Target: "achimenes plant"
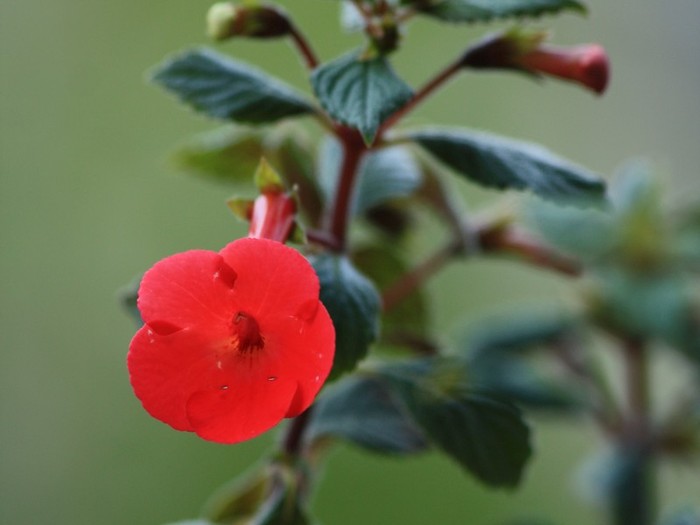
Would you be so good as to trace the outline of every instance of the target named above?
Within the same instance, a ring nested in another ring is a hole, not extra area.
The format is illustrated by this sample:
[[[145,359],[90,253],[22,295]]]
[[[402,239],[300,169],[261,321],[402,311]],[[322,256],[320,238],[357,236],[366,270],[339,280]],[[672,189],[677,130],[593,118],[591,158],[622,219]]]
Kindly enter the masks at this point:
[[[209,49],[192,49],[168,60],[154,71],[153,80],[199,113],[236,124],[195,139],[176,156],[182,167],[211,178],[239,183],[253,174],[259,196],[253,200],[234,198],[228,203],[236,215],[250,222],[249,238],[234,240],[219,251],[193,250],[165,258],[145,273],[138,291],[138,313],[143,324],[131,342],[128,363],[133,390],[151,415],[178,430],[193,432],[205,440],[231,444],[254,438],[288,418],[279,447],[253,473],[214,499],[197,523],[291,525],[314,523],[307,510],[314,475],[329,444],[339,439],[382,454],[409,455],[434,447],[450,456],[475,478],[492,487],[517,486],[531,453],[530,432],[517,405],[537,403],[589,410],[622,450],[633,455],[632,468],[612,490],[616,523],[647,524],[652,516],[646,473],[653,450],[689,450],[679,421],[653,433],[645,390],[647,332],[631,332],[620,307],[635,280],[615,266],[594,265],[597,275],[616,284],[602,289],[588,319],[619,337],[628,358],[630,401],[629,414],[617,410],[580,357],[568,321],[527,322],[521,330],[498,328],[465,352],[450,353],[431,342],[422,285],[453,257],[503,255],[574,277],[583,272],[584,257],[557,252],[509,217],[495,216],[488,220],[467,217],[447,185],[454,175],[494,189],[526,190],[542,198],[534,205],[545,228],[563,224],[559,216],[544,218],[540,212],[576,202],[606,208],[603,180],[537,146],[464,129],[396,129],[404,117],[458,73],[502,68],[536,77],[555,76],[602,94],[608,79],[608,57],[597,44],[558,49],[545,44],[545,34],[518,26],[476,42],[415,91],[392,70],[389,57],[399,49],[406,25],[415,17],[429,17],[440,23],[475,23],[586,10],[577,0],[357,0],[342,2],[343,22],[367,35],[363,46],[322,64],[304,35],[281,7],[255,2],[214,4],[207,17],[210,36],[219,41],[235,38],[290,39],[308,72],[312,95],[304,95],[255,68]],[[558,396],[536,381],[514,350],[542,342],[555,344],[556,354],[597,397],[575,404],[576,383],[562,385]],[[402,247],[412,234],[416,207],[426,205],[448,230],[448,242],[416,267],[404,260]],[[273,125],[307,116],[326,133],[318,145],[310,144],[298,124]],[[673,315],[690,315],[677,294],[664,295],[665,285],[656,290],[674,303]],[[658,329],[676,345],[679,335],[661,322]],[[361,242],[351,242],[350,229],[354,225],[364,230]],[[640,317],[641,329],[653,329]]]

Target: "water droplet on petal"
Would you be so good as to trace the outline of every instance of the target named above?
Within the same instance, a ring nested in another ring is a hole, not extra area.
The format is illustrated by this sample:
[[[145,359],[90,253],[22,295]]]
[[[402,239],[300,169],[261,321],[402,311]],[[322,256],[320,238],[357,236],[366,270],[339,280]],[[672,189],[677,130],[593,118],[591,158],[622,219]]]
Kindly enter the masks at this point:
[[[229,386],[227,385],[224,385],[220,386],[220,389],[223,390],[228,390],[229,388]]]
[[[319,382],[320,378],[319,374],[318,376],[317,374],[314,379],[315,382]]]
[[[268,381],[272,382],[277,380],[277,377],[275,376],[268,376],[267,379]]]

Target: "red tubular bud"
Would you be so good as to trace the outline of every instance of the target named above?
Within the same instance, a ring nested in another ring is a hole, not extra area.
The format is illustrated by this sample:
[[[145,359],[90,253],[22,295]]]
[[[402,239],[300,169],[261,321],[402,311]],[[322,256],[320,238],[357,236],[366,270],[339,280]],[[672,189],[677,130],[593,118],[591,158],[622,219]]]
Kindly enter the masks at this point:
[[[580,84],[598,94],[602,94],[607,86],[610,74],[609,61],[605,50],[598,44],[589,44],[568,48],[559,48],[543,45],[546,34],[541,32],[530,33],[517,30],[513,30],[508,32],[490,36],[469,49],[462,58],[461,66],[474,69],[510,69],[537,75],[543,74]]]
[[[269,239],[285,243],[294,229],[296,210],[296,204],[293,197],[283,192],[264,192],[254,201],[248,237]]]
[[[558,48],[542,46],[520,56],[516,60],[517,65],[528,71],[535,73],[542,73],[562,79],[581,84],[598,94],[602,94],[606,89],[609,78],[609,61],[606,53],[602,46],[595,44],[589,44],[568,48]]]

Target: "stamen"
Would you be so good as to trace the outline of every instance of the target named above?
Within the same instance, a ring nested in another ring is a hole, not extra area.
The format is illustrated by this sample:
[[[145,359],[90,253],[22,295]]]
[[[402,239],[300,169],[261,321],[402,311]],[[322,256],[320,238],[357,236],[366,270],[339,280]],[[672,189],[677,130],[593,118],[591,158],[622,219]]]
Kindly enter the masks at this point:
[[[260,329],[258,324],[254,317],[244,312],[238,312],[234,317],[232,325],[233,331],[237,337],[238,345],[238,349],[240,353],[247,353],[257,350],[261,350],[264,346],[264,339],[260,333]]]

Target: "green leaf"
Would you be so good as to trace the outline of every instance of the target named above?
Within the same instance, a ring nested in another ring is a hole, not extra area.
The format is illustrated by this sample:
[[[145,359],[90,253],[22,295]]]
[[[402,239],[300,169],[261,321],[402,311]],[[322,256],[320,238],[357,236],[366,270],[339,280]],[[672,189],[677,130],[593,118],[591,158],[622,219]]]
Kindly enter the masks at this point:
[[[567,10],[585,13],[586,9],[584,4],[575,0],[410,0],[406,3],[414,5],[420,12],[447,22],[486,22],[496,18],[536,17],[546,14],[554,14]]]
[[[585,404],[586,394],[577,384],[567,384],[546,375],[544,363],[531,362],[536,356],[532,350],[576,336],[577,324],[574,320],[558,311],[531,308],[527,311],[518,311],[490,319],[480,321],[475,332],[469,335],[459,346],[466,357],[472,382],[484,389],[498,394],[526,408],[567,413],[579,409]]]
[[[663,340],[680,350],[700,365],[700,333],[695,318],[697,307],[691,293],[693,284],[686,276],[671,271],[654,273],[629,271],[613,267],[597,270],[599,281],[594,291],[593,300],[593,315],[602,324],[615,329],[630,337],[644,339],[649,338]]]
[[[332,318],[336,333],[336,346],[334,362],[330,377],[336,377],[346,371],[353,369],[359,361],[367,354],[370,344],[376,340],[379,334],[379,318],[381,307],[381,302],[379,294],[372,282],[359,272],[346,257],[333,254],[324,254],[311,258],[311,262],[317,273],[321,284],[320,298]]]
[[[175,167],[205,178],[228,183],[250,182],[261,157],[266,153],[263,144],[263,134],[257,130],[228,126],[198,135],[176,150],[172,158]]]
[[[484,483],[489,485],[511,487],[517,485],[521,478],[526,463],[531,453],[529,428],[523,421],[519,410],[513,405],[482,392],[469,389],[466,384],[464,364],[456,360],[434,358],[387,366],[378,370],[377,374],[390,383],[408,410],[431,441]]]
[[[585,170],[558,157],[539,145],[511,140],[487,134],[447,130],[427,130],[413,133],[408,137],[414,140],[432,155],[461,175],[483,185],[502,189],[509,188],[531,191],[540,196],[554,200],[569,202],[584,201],[600,199],[604,196],[605,186],[603,181]]]
[[[600,209],[560,206],[550,203],[532,200],[527,209],[528,218],[544,237],[557,248],[565,253],[579,258],[585,261],[596,261],[610,254],[617,242],[617,233],[613,215]]]
[[[168,60],[156,69],[152,76],[153,81],[172,93],[185,103],[197,110],[214,118],[231,120],[244,123],[259,124],[274,122],[283,118],[313,113],[314,109],[305,99],[288,86],[276,79],[246,64],[232,60],[225,56],[207,49],[193,49]]]
[[[390,200],[408,196],[414,193],[420,185],[422,181],[421,173],[408,148],[399,146],[382,149],[367,156],[363,165],[361,175],[358,184],[354,203],[355,213],[360,214],[364,213],[371,208]]]
[[[313,418],[307,432],[307,439],[311,444],[326,437],[342,438],[370,451],[388,454],[409,454],[419,452],[426,449],[428,445],[424,435],[405,411],[401,403],[386,385],[377,379],[356,374],[346,378],[324,391],[320,398],[316,401]]]
[[[233,524],[244,523],[250,525],[308,525],[312,522],[307,518],[300,496],[300,487],[304,473],[296,470],[291,466],[275,460],[270,463],[257,467],[253,472],[233,481],[219,490],[207,503],[203,513],[211,522],[219,524]]]
[[[269,465],[255,467],[253,471],[235,479],[219,489],[209,500],[205,505],[203,515],[213,522],[220,523],[227,523],[249,518],[255,514],[264,501],[270,490],[272,473]]]
[[[397,146],[380,149],[366,154],[360,166],[356,188],[351,207],[353,216],[365,213],[369,210],[388,201],[409,196],[419,188],[422,181],[422,174],[409,149],[403,146]],[[329,197],[335,193],[342,157],[342,148],[336,140],[329,138],[322,143],[320,152],[319,171],[319,177],[325,193]]]
[[[514,353],[521,354],[535,347],[548,344],[569,336],[578,328],[576,321],[569,315],[557,309],[534,306],[529,305],[527,309],[520,309],[487,319],[483,319],[478,322],[478,327],[462,345],[469,355],[474,356],[489,355],[495,353]]]
[[[499,353],[493,356],[479,355],[467,361],[473,382],[485,390],[493,393],[527,409],[555,412],[559,414],[566,414],[579,411],[586,403],[586,393],[575,385],[563,384],[547,377],[533,364],[513,354]]]
[[[281,176],[288,188],[296,188],[303,212],[312,225],[317,224],[323,207],[321,194],[315,176],[314,156],[308,140],[299,126],[289,124],[278,126],[274,131],[266,133],[254,128],[226,126],[213,131],[198,135],[177,150],[173,156],[173,160],[176,167],[204,178],[224,183],[239,184],[250,184],[261,157],[265,157]]]
[[[387,59],[380,55],[369,58],[363,57],[356,50],[316,69],[311,76],[312,86],[322,106],[334,120],[359,130],[367,144],[372,142],[380,125],[392,114],[406,103],[414,95],[408,85],[396,75]]]

